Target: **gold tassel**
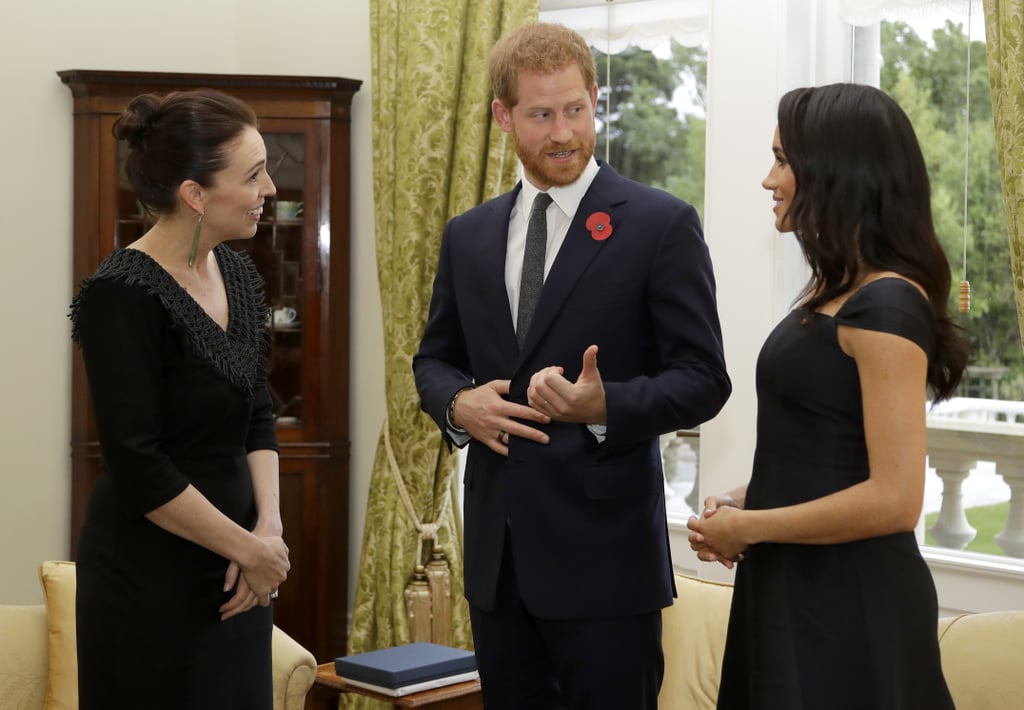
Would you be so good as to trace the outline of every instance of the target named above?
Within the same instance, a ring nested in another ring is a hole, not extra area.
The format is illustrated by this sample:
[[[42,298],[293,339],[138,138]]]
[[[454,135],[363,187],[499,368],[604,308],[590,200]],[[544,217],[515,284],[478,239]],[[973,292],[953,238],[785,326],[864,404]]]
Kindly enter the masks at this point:
[[[450,577],[448,564],[442,548],[436,544],[432,551],[432,558],[427,566],[426,571],[431,593],[432,615],[432,641],[437,644],[450,646],[451,626]]]
[[[960,313],[965,314],[969,312],[970,308],[970,283],[966,280],[962,280],[959,285],[959,291],[958,308]]]
[[[413,578],[407,585],[404,593],[410,631],[410,642],[431,642],[431,591],[427,580],[425,568],[417,564]]]

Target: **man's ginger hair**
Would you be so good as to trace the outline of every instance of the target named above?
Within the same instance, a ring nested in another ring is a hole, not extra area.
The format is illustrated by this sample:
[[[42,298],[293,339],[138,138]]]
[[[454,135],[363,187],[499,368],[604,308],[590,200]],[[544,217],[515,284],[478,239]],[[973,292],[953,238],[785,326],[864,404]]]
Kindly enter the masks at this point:
[[[576,32],[560,24],[548,23],[533,23],[524,26],[501,38],[491,52],[488,67],[495,98],[510,109],[518,104],[518,80],[521,73],[549,74],[575,63],[580,69],[584,85],[588,92],[595,84],[596,68],[592,53],[585,40]]]

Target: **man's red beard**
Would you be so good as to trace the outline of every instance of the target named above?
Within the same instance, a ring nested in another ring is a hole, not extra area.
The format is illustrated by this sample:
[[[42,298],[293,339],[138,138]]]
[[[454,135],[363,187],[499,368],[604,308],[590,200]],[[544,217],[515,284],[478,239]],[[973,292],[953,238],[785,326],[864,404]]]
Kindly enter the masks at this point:
[[[562,146],[556,145],[549,145],[538,153],[530,153],[521,143],[513,125],[512,133],[514,138],[516,152],[524,167],[526,173],[534,176],[546,184],[554,186],[563,186],[571,184],[577,180],[584,170],[595,150],[596,136],[586,144],[576,142]],[[557,164],[546,157],[549,153],[566,152],[576,150],[571,162]]]

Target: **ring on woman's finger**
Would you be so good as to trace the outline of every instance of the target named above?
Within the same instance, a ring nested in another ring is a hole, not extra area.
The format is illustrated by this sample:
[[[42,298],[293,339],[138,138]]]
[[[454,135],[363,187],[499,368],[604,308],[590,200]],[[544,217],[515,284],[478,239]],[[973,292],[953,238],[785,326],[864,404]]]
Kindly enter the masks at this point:
[[[279,595],[279,591],[274,591],[269,594],[269,599],[273,600],[278,598]]]
[[[506,433],[504,431],[500,431],[497,433],[496,440],[500,443],[504,444],[506,443],[504,439]]]
[[[542,406],[545,408],[549,406],[549,402],[546,398],[543,402]]]

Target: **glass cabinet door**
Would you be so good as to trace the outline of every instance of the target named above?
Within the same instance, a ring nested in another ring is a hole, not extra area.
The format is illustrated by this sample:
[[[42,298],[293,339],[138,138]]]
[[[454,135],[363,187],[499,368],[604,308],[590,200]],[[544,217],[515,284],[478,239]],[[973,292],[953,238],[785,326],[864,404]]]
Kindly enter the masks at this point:
[[[304,267],[306,224],[306,137],[304,133],[271,133],[263,131],[268,163],[267,169],[277,188],[277,196],[266,201],[255,239],[231,242],[233,247],[248,252],[264,280],[266,302],[271,310],[269,325],[272,341],[267,377],[279,428],[301,427],[303,416],[303,357],[306,304],[305,299],[306,276]]]

